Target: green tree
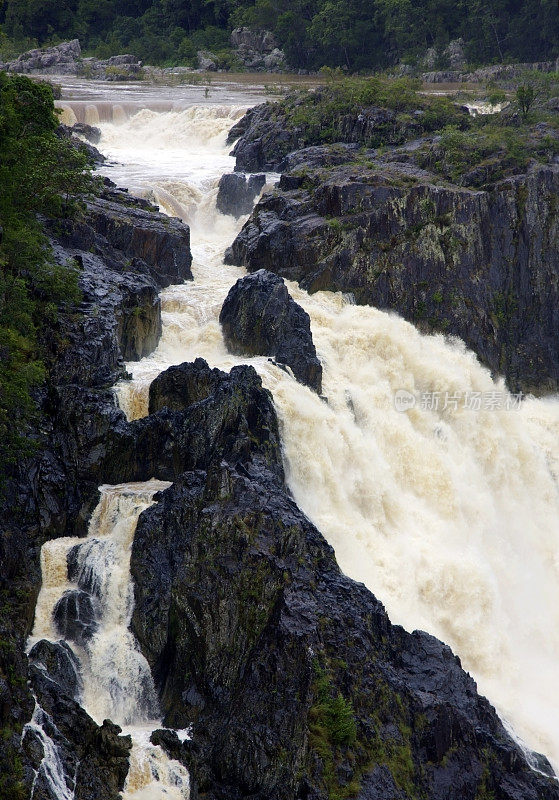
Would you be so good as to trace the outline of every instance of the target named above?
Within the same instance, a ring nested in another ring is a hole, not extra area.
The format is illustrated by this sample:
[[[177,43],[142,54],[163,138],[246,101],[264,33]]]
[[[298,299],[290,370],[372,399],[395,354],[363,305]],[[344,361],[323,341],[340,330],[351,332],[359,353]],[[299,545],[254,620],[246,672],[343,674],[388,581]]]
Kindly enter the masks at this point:
[[[58,308],[79,298],[75,265],[61,265],[54,262],[47,240],[37,219],[37,213],[53,216],[70,216],[78,207],[75,196],[92,190],[93,184],[86,156],[56,134],[58,122],[54,109],[52,90],[45,84],[39,84],[21,76],[10,76],[0,72],[0,218],[1,228],[0,251],[0,482],[8,465],[30,451],[27,426],[36,411],[31,390],[44,378],[40,338],[56,317]]]

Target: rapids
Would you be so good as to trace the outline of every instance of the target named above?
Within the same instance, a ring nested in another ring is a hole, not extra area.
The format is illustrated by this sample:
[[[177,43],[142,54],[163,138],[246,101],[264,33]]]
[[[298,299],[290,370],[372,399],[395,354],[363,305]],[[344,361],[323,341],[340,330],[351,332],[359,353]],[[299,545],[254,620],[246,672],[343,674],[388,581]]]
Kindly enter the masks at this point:
[[[363,582],[383,601],[392,620],[410,629],[423,628],[451,645],[518,738],[559,764],[559,401],[511,398],[502,381],[495,381],[460,341],[423,334],[394,314],[351,304],[351,298],[324,292],[310,296],[294,284],[288,284],[292,296],[309,312],[316,349],[323,363],[326,403],[264,358],[244,359],[232,356],[225,349],[217,319],[227,291],[244,270],[223,264],[223,253],[244,221],[222,216],[214,207],[219,175],[235,167],[225,145],[226,132],[240,108],[209,105],[177,113],[140,112],[122,124],[102,124],[101,150],[113,160],[102,171],[139,194],[155,197],[164,211],[181,217],[191,225],[194,283],[170,287],[162,293],[163,337],[151,357],[126,365],[134,380],[117,386],[120,405],[131,419],[146,414],[149,383],[165,367],[201,356],[223,370],[242,362],[252,362],[273,394],[281,425],[288,482],[298,504],[331,543],[346,574]],[[403,392],[412,399],[413,406],[402,412],[394,400]]]

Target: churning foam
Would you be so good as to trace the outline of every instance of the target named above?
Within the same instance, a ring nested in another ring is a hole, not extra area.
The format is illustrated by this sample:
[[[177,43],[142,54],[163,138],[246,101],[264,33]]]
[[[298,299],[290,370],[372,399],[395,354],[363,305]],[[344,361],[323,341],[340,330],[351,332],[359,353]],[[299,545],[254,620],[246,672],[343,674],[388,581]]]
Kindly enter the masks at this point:
[[[149,743],[151,732],[160,725],[158,704],[149,665],[139,649],[129,628],[133,607],[133,589],[130,574],[130,553],[137,522],[141,512],[153,504],[153,494],[170,486],[169,482],[153,481],[100,487],[101,496],[90,523],[87,537],[58,539],[43,545],[41,556],[43,584],[37,603],[34,628],[29,646],[43,637],[54,641],[59,637],[53,623],[53,606],[66,590],[79,588],[87,591],[97,600],[99,612],[98,627],[93,636],[81,645],[70,642],[80,661],[83,689],[81,700],[84,708],[99,725],[107,717],[123,727],[129,726],[125,733],[131,733],[133,744],[130,759],[130,769],[123,796],[127,800],[157,800],[161,798],[187,799],[189,795],[188,772],[181,764],[168,758],[162,749]],[[66,800],[73,800],[73,790],[68,784],[57,748],[45,733],[41,722],[45,714],[38,706],[31,724],[43,745],[44,756],[39,768],[53,789],[60,788],[59,796]],[[74,555],[75,571],[72,584],[68,577],[68,556],[71,550]]]
[[[148,358],[126,365],[134,380],[118,387],[119,402],[131,418],[146,414],[149,382],[166,366],[202,356],[212,365],[227,369],[236,363],[252,362],[273,394],[280,421],[288,481],[297,502],[335,548],[340,565],[349,576],[362,581],[384,602],[392,620],[409,629],[423,628],[449,643],[478,681],[479,687],[529,744],[559,762],[559,401],[527,399],[516,409],[502,382],[496,382],[459,341],[424,335],[396,315],[350,304],[342,296],[324,292],[311,296],[289,283],[290,294],[310,313],[314,340],[324,368],[323,385],[328,404],[263,358],[241,360],[225,350],[217,317],[227,290],[244,271],[223,265],[222,254],[240,225],[218,214],[213,206],[218,175],[234,168],[220,137],[210,127],[208,139],[193,144],[193,152],[204,149],[205,159],[190,168],[191,155],[185,155],[184,172],[165,187],[173,198],[162,203],[165,210],[182,207],[193,185],[200,195],[182,216],[192,223],[195,283],[172,287],[162,293],[164,329],[158,349]],[[130,147],[130,163],[116,168],[120,182],[146,193],[159,184],[145,151],[152,147],[154,161],[165,164],[165,149],[173,150],[175,124],[181,137],[189,134],[175,116],[161,115],[154,129],[150,115],[129,121],[139,126],[131,142],[122,128],[109,128],[107,145],[122,154]],[[500,398],[500,407],[464,408],[462,403],[433,408],[420,397],[443,397],[475,394]],[[396,410],[394,399],[402,390],[415,400],[406,412]],[[167,127],[166,133],[147,144],[142,131]]]

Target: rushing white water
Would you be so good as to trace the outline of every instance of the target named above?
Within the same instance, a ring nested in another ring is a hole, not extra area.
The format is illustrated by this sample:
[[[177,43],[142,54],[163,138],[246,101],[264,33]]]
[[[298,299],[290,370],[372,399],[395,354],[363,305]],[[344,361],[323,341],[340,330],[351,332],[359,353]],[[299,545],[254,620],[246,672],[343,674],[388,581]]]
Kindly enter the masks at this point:
[[[153,503],[153,495],[171,484],[154,480],[142,483],[100,487],[101,498],[91,520],[87,537],[58,539],[45,543],[41,552],[42,588],[37,601],[34,629],[28,647],[40,639],[56,640],[60,637],[52,616],[57,601],[67,591],[79,588],[89,593],[96,600],[98,613],[97,629],[93,635],[83,640],[69,642],[80,660],[83,686],[82,706],[99,725],[107,718],[121,725],[133,740],[129,772],[123,796],[127,800],[157,800],[165,798],[186,799],[189,795],[188,773],[182,765],[168,758],[162,749],[149,743],[150,733],[160,725],[157,699],[148,663],[141,653],[129,628],[133,607],[133,589],[130,574],[130,551],[139,515]],[[43,711],[37,707],[32,723],[42,742],[45,754],[41,766],[56,797],[72,800],[74,790],[67,786],[58,751],[41,726]],[[68,575],[68,557],[70,553],[75,567],[70,582]]]
[[[73,800],[75,788],[75,776],[71,778],[67,776],[56,744],[46,730],[47,726],[53,727],[52,720],[40,706],[36,704],[31,720],[24,728],[23,738],[31,733],[37,738],[43,748],[43,757],[35,774],[30,793],[30,800],[33,800],[38,780],[42,779],[55,800]]]
[[[341,295],[322,293],[311,296],[289,283],[290,293],[310,314],[314,340],[324,367],[324,401],[264,359],[240,359],[226,353],[217,318],[229,286],[244,272],[222,264],[222,254],[240,225],[219,214],[213,206],[218,175],[234,168],[223,142],[232,112],[189,110],[190,120],[206,115],[219,133],[207,136],[205,125],[189,130],[180,114],[140,114],[121,126],[104,125],[100,148],[122,163],[104,170],[119,182],[142,194],[156,193],[166,211],[179,214],[192,225],[194,283],[172,287],[162,293],[164,332],[155,354],[128,367],[134,381],[118,386],[119,402],[131,418],[146,414],[149,382],[165,367],[201,356],[225,370],[242,361],[253,363],[274,395],[282,430],[288,481],[298,503],[335,548],[339,562],[347,574],[366,583],[385,604],[392,620],[410,629],[423,628],[449,643],[478,681],[478,685],[527,743],[559,763],[559,409],[558,400],[525,400],[520,407],[459,342],[423,334],[395,315],[349,304]],[[178,164],[176,143],[185,149],[173,183],[169,178],[170,163]],[[408,397],[407,410],[396,410],[395,397]],[[158,194],[163,187],[171,198]]]

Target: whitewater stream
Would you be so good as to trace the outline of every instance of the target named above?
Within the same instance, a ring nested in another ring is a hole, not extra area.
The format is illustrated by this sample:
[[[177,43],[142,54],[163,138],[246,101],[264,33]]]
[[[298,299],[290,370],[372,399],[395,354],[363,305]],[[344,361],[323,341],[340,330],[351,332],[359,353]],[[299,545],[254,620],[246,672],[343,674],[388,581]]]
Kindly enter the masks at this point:
[[[392,621],[410,630],[422,628],[450,644],[519,741],[549,757],[559,768],[559,400],[519,399],[510,395],[460,342],[423,334],[394,314],[351,304],[351,298],[325,292],[309,295],[288,281],[291,296],[309,312],[315,345],[323,366],[323,400],[265,358],[238,358],[226,351],[217,319],[229,288],[245,271],[223,264],[223,254],[245,220],[220,215],[215,206],[219,176],[235,167],[225,143],[227,131],[257,97],[229,86],[216,98],[190,88],[185,96],[156,101],[155,93],[128,105],[113,86],[83,101],[64,100],[64,116],[97,123],[103,132],[99,148],[109,159],[101,172],[133,193],[152,199],[166,212],[190,224],[194,281],[162,291],[163,336],[155,353],[139,362],[126,364],[133,379],[116,386],[118,401],[130,420],[147,414],[149,383],[166,367],[201,357],[224,371],[239,363],[252,363],[273,395],[280,423],[288,484],[298,504],[334,547],[342,569],[352,578],[364,582],[385,605]],[[182,767],[149,744],[149,730],[157,726],[157,706],[149,671],[127,628],[133,606],[127,561],[138,514],[152,502],[153,484],[104,488],[86,540],[58,540],[43,547],[43,581],[33,638],[57,638],[51,622],[53,604],[69,588],[65,554],[78,543],[97,565],[104,564],[99,598],[108,610],[87,653],[80,653],[84,676],[83,706],[98,722],[108,716],[134,735],[134,765],[124,795],[132,798],[188,797],[188,776]],[[109,692],[107,670],[116,675]],[[269,175],[267,191],[278,176]]]

